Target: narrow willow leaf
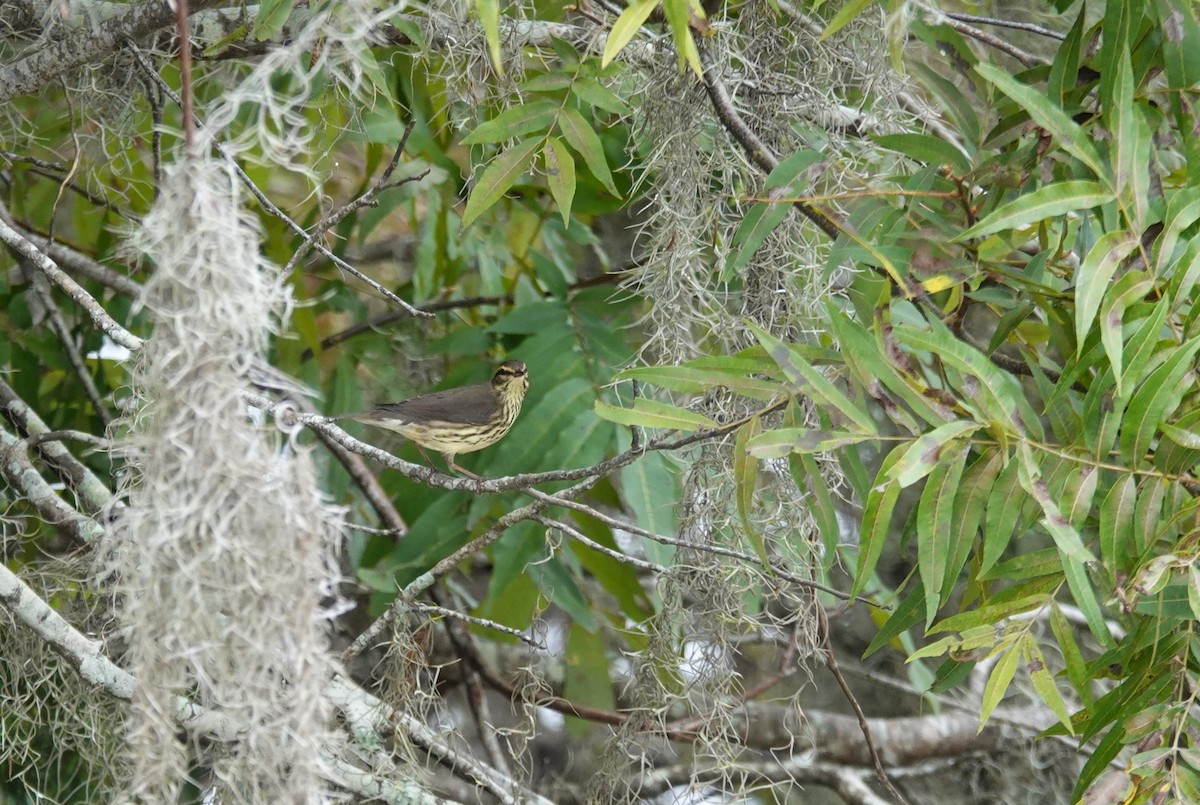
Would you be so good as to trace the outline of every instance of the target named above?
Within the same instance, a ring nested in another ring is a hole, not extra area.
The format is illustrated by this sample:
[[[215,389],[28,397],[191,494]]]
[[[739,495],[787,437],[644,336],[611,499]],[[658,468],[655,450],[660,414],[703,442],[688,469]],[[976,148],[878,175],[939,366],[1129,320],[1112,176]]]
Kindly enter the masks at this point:
[[[637,367],[624,370],[617,375],[617,379],[633,379],[673,391],[692,393],[705,393],[718,388],[724,388],[746,397],[759,400],[772,400],[782,397],[786,392],[780,384],[748,376],[744,367],[735,367],[727,370],[700,368],[691,365],[669,366]]]
[[[1005,230],[1016,230],[1026,228],[1049,218],[1060,216],[1070,212],[1092,208],[1113,200],[1113,194],[1098,183],[1090,181],[1075,180],[1054,183],[1035,190],[999,207],[976,224],[953,238],[958,242],[981,237]]]
[[[905,596],[881,625],[862,656],[867,658],[884,646],[889,644],[903,633],[918,623],[925,610],[925,590],[919,579],[912,590]]]
[[[1156,273],[1161,277],[1167,276],[1181,234],[1200,219],[1200,187],[1189,186],[1171,193],[1167,198],[1167,205],[1163,220],[1164,228],[1155,245],[1156,250],[1155,259]]]
[[[621,12],[609,33],[602,56],[602,67],[607,67],[632,39],[654,10],[659,4],[659,0],[638,0]]]
[[[681,73],[685,65],[690,68],[697,78],[702,78],[703,70],[691,28],[690,21],[693,14],[699,19],[704,19],[704,9],[698,5],[689,10],[689,0],[663,0],[663,6],[668,27],[671,33],[677,56],[678,65]]]
[[[1156,467],[1164,472],[1175,474],[1189,472],[1200,463],[1200,409],[1193,409],[1177,419],[1174,423],[1165,422],[1159,427],[1164,437],[1160,440],[1155,450],[1154,461]]]
[[[868,412],[858,404],[852,401],[827,378],[804,358],[799,351],[751,322],[746,323],[768,353],[775,361],[788,380],[830,412],[849,419],[864,433],[877,434],[876,425]]]
[[[1123,474],[1112,486],[1101,505],[1099,515],[1099,532],[1101,556],[1104,566],[1113,573],[1124,565],[1125,558],[1129,554],[1133,541],[1133,528],[1137,488],[1135,478],[1129,474]]]
[[[1026,665],[1034,690],[1072,736],[1076,733],[1065,703],[1045,662],[1044,657],[1034,638],[1022,640],[1022,649],[1025,655]]]
[[[1002,649],[1004,653],[994,666],[985,684],[982,699],[980,715],[980,731],[985,726],[987,721],[1006,693],[1014,677],[1021,651],[1015,642]]]
[[[749,453],[758,458],[778,458],[794,452],[803,454],[822,453],[874,439],[870,436],[840,431],[826,431],[803,428],[788,428],[766,432],[752,439],[748,445]]]
[[[1117,192],[1131,226],[1139,232],[1144,228],[1150,196],[1149,166],[1151,145],[1151,132],[1140,107],[1135,101],[1134,79],[1129,52],[1123,49],[1118,62],[1114,86],[1115,96],[1111,104],[1106,105],[1106,116],[1114,139],[1113,150],[1115,155],[1114,174]]]
[[[620,195],[614,183],[600,139],[591,124],[587,122],[577,110],[570,106],[566,106],[561,109],[558,119],[559,128],[569,145],[580,154],[592,175],[614,196]]]
[[[504,72],[501,55],[499,22],[500,10],[500,0],[475,0],[475,5],[486,40],[489,54],[493,67],[498,75],[503,76]]]
[[[560,104],[547,100],[540,100],[509,108],[475,128],[461,141],[467,145],[502,142],[532,133],[546,130],[557,116]]]
[[[598,80],[591,77],[583,77],[573,82],[568,81],[574,94],[585,103],[608,112],[619,115],[628,115],[631,110],[627,103]]]
[[[1134,542],[1134,551],[1138,554],[1144,553],[1157,539],[1163,514],[1163,503],[1166,497],[1167,489],[1171,482],[1158,478],[1147,478],[1143,483],[1135,505],[1133,534]]]
[[[790,214],[792,205],[782,199],[785,193],[778,191],[771,191],[771,198],[780,200],[756,203],[747,213],[734,233],[732,250],[726,261],[722,279],[729,281],[740,274],[766,239]]]
[[[1078,529],[1082,527],[1091,510],[1100,475],[1094,466],[1084,466],[1072,472],[1065,486],[1061,499],[1061,504],[1064,515],[1073,528]]]
[[[918,567],[924,586],[929,593],[926,600],[926,625],[932,624],[942,601],[936,592],[943,589],[947,568],[947,561],[952,551],[954,528],[953,514],[955,501],[967,456],[967,445],[959,442],[949,442],[941,449],[939,459],[929,475],[919,501],[917,513]]]
[[[1159,426],[1179,405],[1190,384],[1184,384],[1184,379],[1190,372],[1193,359],[1200,348],[1200,336],[1174,349],[1164,363],[1149,376],[1144,384],[1133,394],[1121,427],[1119,443],[1122,456],[1131,466],[1137,466],[1144,460]]]
[[[810,455],[798,455],[791,458],[789,466],[792,477],[799,488],[808,492],[811,496],[809,506],[823,540],[822,566],[827,570],[831,567],[836,558],[841,535],[839,520],[828,485],[814,457]]]
[[[939,412],[899,374],[895,366],[885,357],[881,346],[874,336],[860,324],[851,320],[831,302],[827,307],[827,320],[847,363],[853,370],[859,382],[866,386],[876,380],[908,405],[914,413],[930,425],[938,426],[946,422],[947,417]]]
[[[818,39],[819,43],[834,35],[860,15],[875,0],[851,0],[839,8]]]
[[[1100,335],[1115,376],[1118,396],[1123,396],[1123,359],[1124,337],[1123,323],[1126,310],[1144,299],[1156,286],[1149,274],[1139,271],[1128,271],[1115,282],[1106,294],[1100,309]]]
[[[1073,628],[1062,613],[1057,602],[1051,602],[1050,620],[1051,628],[1064,660],[1068,677],[1071,681],[1076,693],[1080,696],[1086,706],[1090,706],[1093,699],[1091,688],[1091,678],[1081,651],[1075,638]]]
[[[770,190],[791,188],[806,170],[819,163],[825,158],[821,152],[808,149],[804,149],[792,154],[778,163],[770,172],[764,184],[765,189]]]
[[[1115,643],[1104,619],[1099,602],[1087,574],[1084,564],[1067,555],[1063,555],[1063,567],[1068,586],[1077,605],[1084,614],[1086,621],[1093,636],[1104,649],[1111,649],[1115,647]]]
[[[959,613],[944,619],[936,624],[929,631],[930,635],[950,631],[962,632],[969,629],[996,624],[1015,615],[1037,611],[1051,599],[1045,592],[1011,599],[999,603],[986,605],[977,609]]]
[[[900,492],[900,486],[896,481],[887,479],[891,469],[904,453],[904,445],[898,445],[892,449],[884,460],[875,478],[875,482],[866,499],[859,538],[859,548],[851,597],[860,595],[874,573],[877,563],[891,531],[892,513]]]
[[[483,213],[497,202],[529,168],[535,152],[540,144],[540,140],[533,138],[519,143],[496,157],[483,172],[471,193],[463,217],[462,228],[465,229]]]
[[[942,601],[948,600],[959,576],[969,557],[984,516],[988,499],[1003,465],[1002,454],[992,447],[979,457],[964,474],[956,501],[953,517],[952,551],[947,556],[945,573],[940,595]]]
[[[969,173],[973,167],[967,157],[952,144],[941,138],[925,134],[905,133],[900,134],[875,135],[870,138],[884,147],[901,153],[913,159],[937,167],[949,165],[961,175]]]
[[[1082,350],[1086,337],[1092,326],[1116,268],[1138,245],[1139,237],[1131,231],[1123,230],[1107,233],[1099,238],[1085,257],[1076,273],[1075,299],[1076,303],[1076,335],[1077,349]]]
[[[1002,425],[1008,432],[1019,433],[1026,427],[1036,434],[1041,431],[1037,418],[1027,411],[1028,406],[1015,379],[994,365],[978,350],[954,338],[948,331],[935,333],[907,325],[896,325],[893,331],[898,339],[909,348],[929,352],[959,371],[972,376],[979,381],[978,393],[973,395],[985,414],[993,421]],[[1018,426],[1018,414],[1022,422]]]
[[[565,145],[557,137],[548,137],[543,154],[548,186],[561,214],[564,226],[569,226],[571,208],[576,189],[575,163]]]
[[[717,424],[705,415],[665,403],[644,398],[637,398],[631,408],[623,408],[598,400],[595,404],[596,414],[602,418],[620,425],[674,429],[686,431],[715,428]]]
[[[901,487],[908,487],[928,474],[943,461],[942,449],[948,442],[975,432],[981,426],[972,422],[961,420],[943,425],[915,439],[890,471],[888,475],[899,483]]]
[[[1021,485],[1040,505],[1044,514],[1043,523],[1053,538],[1058,548],[1066,557],[1070,557],[1081,563],[1095,561],[1095,557],[1085,546],[1080,535],[1058,508],[1046,484],[1041,478],[1041,471],[1031,449],[1027,443],[1022,443],[1018,450],[1020,460],[1018,474]]]
[[[750,517],[759,470],[759,462],[753,458],[747,448],[747,444],[759,433],[761,427],[759,418],[754,416],[738,430],[735,440],[733,455],[733,472],[737,509],[746,537],[751,543],[764,568],[770,570],[770,560],[763,535],[752,522]]]
[[[979,63],[975,68],[978,73],[1015,101],[1028,113],[1035,123],[1052,134],[1060,146],[1090,169],[1095,176],[1103,181],[1108,181],[1107,171],[1089,134],[1076,124],[1066,112],[1054,105],[1044,93],[1019,81],[1007,72],[989,63]]]
[[[1081,6],[1070,31],[1055,55],[1047,83],[1051,101],[1060,108],[1065,106],[1067,93],[1075,89],[1080,61],[1084,29],[1087,17],[1086,7]]]
[[[980,570],[981,576],[987,573],[1003,555],[1012,538],[1020,516],[1024,499],[1019,483],[1017,462],[1009,461],[1000,472],[988,498],[984,527],[983,554]]]
[[[258,7],[252,34],[257,41],[265,41],[277,35],[283,28],[293,8],[293,0],[264,0]]]
[[[1193,618],[1200,622],[1200,569],[1193,564],[1187,568],[1188,588],[1188,597],[1189,605],[1192,610]]]

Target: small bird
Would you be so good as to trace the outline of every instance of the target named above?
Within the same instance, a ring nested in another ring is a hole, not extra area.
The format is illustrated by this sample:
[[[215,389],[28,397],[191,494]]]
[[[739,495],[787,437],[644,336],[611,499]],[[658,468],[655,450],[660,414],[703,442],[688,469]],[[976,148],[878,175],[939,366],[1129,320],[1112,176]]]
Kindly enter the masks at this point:
[[[500,364],[490,382],[472,385],[420,396],[400,402],[380,405],[368,412],[339,416],[395,431],[412,440],[430,464],[425,448],[442,452],[448,466],[471,478],[482,480],[479,476],[456,464],[454,455],[481,450],[494,444],[507,434],[519,414],[529,383],[526,364],[515,359]]]

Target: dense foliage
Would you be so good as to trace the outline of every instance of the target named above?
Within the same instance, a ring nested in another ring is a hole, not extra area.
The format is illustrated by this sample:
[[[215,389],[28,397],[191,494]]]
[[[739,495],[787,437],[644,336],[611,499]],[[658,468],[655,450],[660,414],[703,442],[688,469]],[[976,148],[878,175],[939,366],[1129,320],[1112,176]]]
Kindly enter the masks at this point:
[[[88,42],[105,30],[37,3],[2,3],[0,205],[7,274],[0,276],[4,592],[24,581],[120,665],[126,637],[109,619],[110,600],[76,563],[114,522],[112,498],[139,460],[113,447],[147,438],[133,399],[154,395],[137,368],[171,324],[161,311],[205,293],[203,277],[163,293],[147,232],[173,166],[187,174],[180,92],[194,100],[203,161],[238,166],[264,261],[244,271],[276,279],[290,299],[264,351],[269,366],[239,365],[251,422],[284,452],[313,450],[320,489],[348,512],[341,553],[347,673],[394,713],[366,739],[351,694],[333,684],[354,748],[380,778],[401,781],[446,747],[417,724],[468,712],[475,755],[455,772],[492,793],[615,802],[691,784],[783,802],[794,781],[828,786],[853,803],[906,793],[930,802],[940,784],[888,781],[868,737],[856,755],[822,747],[815,704],[800,700],[800,667],[826,665],[853,700],[840,668],[858,651],[912,698],[911,714],[966,704],[981,727],[1001,713],[1024,732],[1078,748],[1062,798],[1095,802],[1200,801],[1200,635],[1200,389],[1200,181],[1200,23],[1187,0],[1056,3],[1022,30],[921,4],[637,1],[626,8],[476,0],[364,13],[370,34],[318,36],[262,72],[326,6],[271,2],[247,9],[192,3],[193,58],[186,83],[175,40],[114,37],[91,57]],[[77,664],[32,646],[17,614],[0,649],[45,671],[0,671],[0,759],[11,764],[11,794],[79,802],[122,785],[107,764],[120,755],[121,702],[94,723],[68,715]],[[345,430],[396,455],[373,454],[318,417],[487,378],[502,358],[529,365],[532,386],[514,430],[497,446],[461,459],[484,483],[431,474],[414,446],[353,423]],[[753,733],[764,699],[780,713],[812,707],[812,727]],[[39,58],[74,36],[83,60],[50,68]],[[892,769],[980,749],[951,741]],[[383,738],[410,746],[385,770],[373,755]],[[514,723],[488,715],[483,689],[519,711]],[[570,763],[522,747],[537,740],[567,744]],[[351,785],[343,769],[333,786],[402,802],[400,793]],[[838,639],[838,606],[870,625]],[[81,3],[118,26],[129,5]],[[538,704],[567,716],[563,730],[538,722]],[[280,399],[314,432],[297,436]],[[384,634],[392,655],[364,649]],[[815,742],[818,762],[796,761]]]

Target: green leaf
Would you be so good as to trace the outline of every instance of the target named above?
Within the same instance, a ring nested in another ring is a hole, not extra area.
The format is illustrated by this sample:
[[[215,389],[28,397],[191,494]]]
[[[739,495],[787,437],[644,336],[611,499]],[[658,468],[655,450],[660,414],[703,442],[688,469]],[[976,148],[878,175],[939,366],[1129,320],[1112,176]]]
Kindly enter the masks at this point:
[[[591,77],[582,77],[571,84],[571,90],[579,99],[585,103],[608,112],[620,115],[627,115],[631,112],[628,104],[622,99],[596,79]]]
[[[1165,362],[1151,374],[1131,398],[1121,430],[1119,444],[1123,458],[1133,466],[1139,466],[1149,450],[1155,434],[1160,425],[1179,405],[1191,384],[1182,382],[1191,371],[1193,359],[1200,348],[1200,336],[1175,348]]]
[[[565,145],[557,137],[548,137],[543,153],[548,185],[559,209],[565,227],[570,225],[570,212],[576,189],[575,163]]]
[[[1067,674],[1076,692],[1088,707],[1094,699],[1091,692],[1091,679],[1081,652],[1075,639],[1073,628],[1062,613],[1057,602],[1051,601],[1050,624],[1065,663]]]
[[[1021,513],[1024,499],[1020,492],[1017,462],[1009,461],[999,474],[989,496],[984,526],[983,555],[980,570],[981,577],[988,572],[1003,555],[1011,540]]]
[[[1122,50],[1116,72],[1113,102],[1105,106],[1110,130],[1114,136],[1113,148],[1115,156],[1114,172],[1117,194],[1123,205],[1128,223],[1139,232],[1144,228],[1151,191],[1149,169],[1151,145],[1151,131],[1140,108],[1135,102],[1134,78],[1128,50]]]
[[[766,239],[790,215],[792,204],[786,201],[774,200],[770,202],[760,202],[753,205],[739,224],[733,238],[733,247],[726,262],[722,275],[723,280],[728,282],[742,271]],[[786,191],[774,190],[769,194],[772,199],[781,199],[787,195]]]
[[[677,500],[678,483],[675,473],[660,452],[650,452],[620,471],[622,499],[635,515],[637,523],[650,532],[664,536],[673,536],[676,531],[675,507]],[[674,561],[675,547],[643,538],[642,545],[648,559],[659,564],[668,565]]]
[[[940,324],[937,332],[922,330],[910,325],[896,325],[893,331],[897,338],[909,348],[929,352],[959,371],[973,376],[980,381],[978,391],[972,399],[992,421],[1001,424],[1008,432],[1020,433],[1027,428],[1037,434],[1040,430],[1040,424],[1032,412],[1015,378],[998,368],[976,349],[956,339]]]
[[[978,73],[1015,101],[1028,113],[1035,123],[1050,133],[1061,147],[1089,168],[1097,178],[1107,183],[1108,177],[1099,155],[1088,134],[1060,108],[1052,104],[1050,100],[1043,92],[1021,83],[1004,70],[992,64],[982,62],[974,67]]]
[[[1014,642],[1006,647],[1003,654],[992,670],[984,687],[982,698],[980,717],[980,730],[985,725],[991,714],[1001,701],[1012,682],[1020,655],[1020,648],[1018,643]]]
[[[1154,280],[1144,271],[1128,271],[1112,286],[1106,295],[1100,311],[1100,330],[1101,338],[1117,381],[1117,395],[1124,397],[1123,382],[1124,317],[1128,308],[1143,300],[1154,288]]]
[[[1168,275],[1180,236],[1200,218],[1200,187],[1188,186],[1168,195],[1166,210],[1163,221],[1164,227],[1155,245],[1156,252],[1155,259],[1156,272],[1160,277]]]
[[[1139,237],[1130,231],[1116,231],[1107,233],[1100,237],[1089,251],[1076,274],[1075,298],[1076,302],[1076,332],[1077,350],[1082,351],[1086,337],[1100,308],[1101,302],[1117,267],[1138,245]]]
[[[602,56],[602,67],[607,67],[632,39],[654,10],[659,4],[659,0],[638,0],[621,12],[609,33]]]
[[[509,108],[475,128],[461,141],[466,145],[502,142],[532,133],[546,130],[555,119],[559,110],[559,104],[548,100],[539,100]]]
[[[809,508],[823,539],[824,550],[821,558],[823,569],[828,570],[837,557],[837,549],[841,533],[839,520],[828,485],[814,457],[810,455],[794,455],[789,462],[789,467],[793,480],[801,490],[805,490],[809,495]]]
[[[879,343],[862,325],[851,320],[831,302],[826,306],[828,323],[840,347],[848,366],[852,368],[857,378],[868,390],[877,381],[907,404],[912,410],[928,424],[936,426],[945,423],[948,418],[936,409],[902,377],[891,362],[885,358]],[[883,391],[871,392],[873,396],[882,396]]]
[[[873,4],[876,0],[851,0],[843,5],[833,17],[819,37],[817,41],[821,42],[835,34],[855,19],[869,6]]]
[[[590,632],[596,631],[599,626],[591,605],[568,569],[557,555],[546,559],[530,563],[526,571],[541,591],[557,606],[564,610],[578,626]]]
[[[617,375],[617,379],[633,379],[673,391],[700,394],[720,388],[727,389],[743,396],[759,400],[773,400],[781,397],[786,391],[778,384],[748,376],[746,371],[740,368],[727,370],[698,368],[691,365],[671,366],[639,367],[627,369]]]
[[[891,469],[903,453],[905,447],[901,445],[892,449],[884,461],[875,479],[875,484],[871,489],[866,499],[860,532],[859,548],[851,596],[859,596],[871,578],[891,531],[892,514],[901,489],[899,483],[888,478]]]
[[[925,589],[929,592],[926,599],[926,624],[931,625],[942,602],[935,592],[943,589],[947,573],[947,562],[952,551],[955,524],[953,518],[955,500],[968,453],[967,444],[951,442],[942,447],[936,464],[930,473],[921,495],[917,511],[918,567]]]
[[[499,22],[500,10],[500,0],[475,0],[476,9],[485,35],[492,64],[498,75],[503,76],[504,72],[501,55]]]
[[[1096,468],[1091,466],[1083,466],[1071,472],[1061,497],[1061,504],[1064,515],[1073,528],[1080,529],[1090,514],[1100,475]]]
[[[1027,667],[1034,690],[1072,736],[1076,733],[1065,703],[1046,665],[1044,657],[1035,640],[1029,639],[1021,642],[1025,653]]]
[[[576,704],[610,711],[615,705],[612,682],[609,676],[609,664],[604,634],[597,630],[588,630],[576,622],[570,626],[562,658],[563,670],[563,696]]]
[[[769,173],[764,185],[766,190],[785,189],[791,189],[801,174],[824,159],[824,155],[817,151],[805,149],[796,152],[779,162]]]
[[[611,175],[600,139],[592,127],[577,110],[569,106],[562,108],[558,120],[559,128],[567,142],[582,157],[590,172],[614,196],[619,196]]]
[[[914,440],[901,457],[890,470],[889,477],[898,482],[901,487],[908,487],[927,475],[942,462],[944,445],[953,440],[975,432],[980,426],[976,423],[965,420],[960,420],[946,424],[926,433]]]
[[[1099,513],[1099,532],[1101,556],[1104,566],[1113,572],[1124,566],[1125,558],[1129,553],[1133,543],[1133,525],[1137,490],[1135,478],[1130,474],[1123,474],[1112,486],[1101,505]]]
[[[663,6],[668,26],[671,33],[681,72],[686,64],[698,78],[702,78],[703,71],[690,23],[693,12],[700,18],[704,18],[704,9],[698,4],[690,4],[688,0],[663,0]]]
[[[976,609],[958,613],[937,623],[929,631],[930,635],[951,631],[962,631],[975,628],[995,625],[1015,615],[1036,611],[1042,607],[1051,597],[1043,592],[983,606]]]
[[[876,437],[842,431],[828,431],[803,428],[786,428],[766,432],[754,438],[748,445],[749,453],[759,458],[777,458],[793,453],[807,454],[827,452],[838,448],[871,440]]]
[[[807,394],[829,411],[849,419],[866,434],[877,434],[876,426],[869,413],[851,400],[827,378],[804,359],[795,345],[787,345],[779,339],[751,322],[746,323],[790,382]]]
[[[971,554],[976,535],[983,520],[990,495],[1003,465],[1004,455],[998,450],[989,447],[968,469],[964,475],[956,501],[953,517],[954,529],[951,543],[952,549],[947,557],[944,578],[939,597],[943,602],[949,599],[958,577]]]
[[[496,157],[483,172],[471,193],[462,220],[462,229],[465,229],[484,212],[496,203],[528,169],[540,142],[537,138],[523,141]]]
[[[1053,538],[1058,548],[1066,557],[1070,557],[1081,563],[1095,561],[1095,557],[1084,545],[1080,535],[1058,508],[1045,482],[1041,480],[1041,471],[1028,444],[1023,442],[1017,449],[1020,457],[1018,475],[1021,485],[1041,506],[1044,516],[1043,523]]]
[[[923,585],[918,581],[909,593],[897,606],[880,628],[864,652],[863,657],[869,657],[878,650],[918,623],[924,613],[925,607],[924,601],[925,593]]]
[[[620,425],[681,430],[686,431],[716,428],[716,423],[704,415],[665,403],[644,398],[636,398],[631,408],[618,407],[599,400],[595,404],[596,414],[602,418]]]
[[[948,165],[955,169],[961,176],[971,172],[972,166],[968,158],[952,144],[940,138],[925,134],[904,133],[900,134],[875,135],[870,138],[885,148],[896,151],[916,160],[938,167]]]
[[[258,7],[252,34],[255,39],[260,42],[270,39],[278,34],[283,28],[292,11],[293,5],[293,0],[263,0]]]
[[[1047,219],[1080,210],[1089,209],[1113,200],[1113,194],[1099,183],[1091,181],[1073,180],[1053,183],[1037,189],[999,207],[973,226],[956,236],[953,240],[959,242],[980,237],[1004,230],[1026,228]]]
[[[1082,611],[1091,632],[1103,648],[1110,649],[1115,647],[1115,643],[1105,621],[1097,598],[1087,574],[1084,564],[1066,554],[1063,558],[1063,567],[1068,586],[1077,605]]]
[[[758,460],[752,460],[748,445],[760,432],[761,424],[758,416],[754,416],[737,431],[733,452],[733,473],[737,511],[745,533],[760,561],[765,569],[770,569],[770,559],[763,536],[750,519],[758,479],[759,465]]]

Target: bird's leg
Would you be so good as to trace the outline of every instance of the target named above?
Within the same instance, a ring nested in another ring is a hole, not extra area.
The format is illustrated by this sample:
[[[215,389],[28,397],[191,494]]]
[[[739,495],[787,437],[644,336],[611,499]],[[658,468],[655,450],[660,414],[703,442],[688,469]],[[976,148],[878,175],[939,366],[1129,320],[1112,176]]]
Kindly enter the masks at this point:
[[[453,454],[448,454],[443,454],[449,468],[452,468],[464,475],[477,481],[483,481],[484,479],[478,475],[457,464],[453,459]]]
[[[423,457],[430,469],[437,471],[437,468],[422,446],[417,441],[413,441],[414,444]]]

